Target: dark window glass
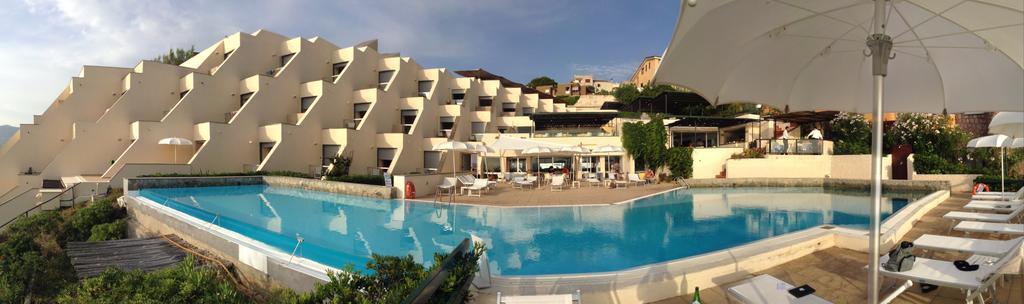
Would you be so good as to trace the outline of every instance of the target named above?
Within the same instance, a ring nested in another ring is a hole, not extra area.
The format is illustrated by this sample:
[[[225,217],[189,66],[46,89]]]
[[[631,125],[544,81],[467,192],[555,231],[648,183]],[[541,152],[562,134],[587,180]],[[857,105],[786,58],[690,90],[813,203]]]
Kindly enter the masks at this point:
[[[315,100],[317,98],[314,96],[310,96],[306,97],[302,97],[300,100],[300,113],[306,113],[306,112],[311,106]]]
[[[253,96],[254,92],[248,92],[250,93],[245,93],[240,95],[240,107],[244,106],[251,98]]]
[[[293,53],[291,54],[284,55],[280,57],[280,66],[283,67],[293,58],[295,54]]]
[[[479,99],[479,106],[482,107],[489,107],[492,105],[493,101],[493,97],[491,96],[481,96],[477,99]]]
[[[349,62],[342,62],[338,63],[334,63],[332,66],[332,74],[333,76],[337,76],[341,74],[344,70],[348,63]]]

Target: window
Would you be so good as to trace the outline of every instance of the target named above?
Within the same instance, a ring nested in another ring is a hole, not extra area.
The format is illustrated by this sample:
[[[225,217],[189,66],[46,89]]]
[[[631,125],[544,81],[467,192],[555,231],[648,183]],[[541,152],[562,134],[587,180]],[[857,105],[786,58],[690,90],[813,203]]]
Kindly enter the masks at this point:
[[[498,134],[499,133],[507,133],[508,129],[508,127],[497,127]]]
[[[672,143],[673,147],[714,147],[718,146],[718,131],[697,131],[695,132],[672,132]]]
[[[253,96],[254,92],[251,92],[247,93],[241,94],[239,99],[240,101],[240,107],[244,106],[251,98]]]
[[[431,87],[433,86],[433,81],[431,80],[428,80],[424,81],[418,81],[418,96],[426,98],[428,93],[431,91]]]
[[[440,128],[444,136],[445,137],[449,137],[454,126],[455,121],[454,123],[455,118],[453,117],[440,117]]]
[[[337,63],[332,64],[332,76],[339,76],[344,70],[347,66],[348,62],[341,62]]]
[[[307,111],[311,106],[315,100],[317,96],[306,96],[308,97],[304,97],[300,98],[300,113],[306,113]]]
[[[409,133],[414,123],[417,116],[418,110],[401,110],[400,115],[402,125],[404,133]]]
[[[516,111],[516,104],[514,103],[503,103],[502,106],[502,113],[508,116],[514,116]]]
[[[377,166],[384,172],[386,172],[390,166],[395,156],[396,152],[396,148],[377,148]]]
[[[327,168],[331,163],[331,159],[338,156],[340,152],[341,147],[339,145],[324,144],[322,146],[322,150],[321,163],[325,173]]]
[[[370,106],[370,103],[357,103],[353,105],[354,111],[353,115],[354,119],[356,123],[358,127],[359,122],[364,118]]]
[[[461,160],[460,165],[461,171],[473,171],[475,161],[474,160],[473,154],[460,154],[461,156]]]
[[[621,162],[621,156],[607,156],[605,163],[605,172],[615,172],[622,173]]]
[[[269,154],[275,144],[274,142],[260,142],[259,145],[259,158],[261,164]]]
[[[522,115],[527,116],[532,115],[534,112],[534,108],[532,107],[523,107],[522,110]]]
[[[465,96],[467,92],[463,89],[455,89],[453,90],[452,91],[452,99],[454,103],[454,104],[461,105],[464,101]]]
[[[378,74],[378,89],[382,90],[386,89],[386,88],[388,84],[391,80],[395,72],[394,70],[388,70],[386,71],[380,71]]]
[[[532,132],[532,128],[528,126],[521,126],[516,128],[516,132],[519,133],[530,133]]]
[[[424,151],[423,159],[423,166],[426,172],[438,171],[439,169],[441,157],[441,151]]]
[[[235,51],[233,50],[229,51],[228,51],[224,53],[223,58],[225,60]]]
[[[478,98],[479,106],[482,107],[489,107],[492,105],[493,101],[493,97],[491,96],[481,96],[479,97]]]
[[[189,91],[190,90],[186,90],[181,92],[180,92],[179,96],[179,100],[183,99]]]
[[[472,132],[472,134],[480,134],[485,133],[486,129],[486,122],[472,122],[471,128]]]
[[[291,53],[291,54],[284,55],[280,57],[280,67],[283,67],[294,57],[295,53]]]
[[[506,166],[508,172],[527,172],[527,163],[526,158],[506,158]]]

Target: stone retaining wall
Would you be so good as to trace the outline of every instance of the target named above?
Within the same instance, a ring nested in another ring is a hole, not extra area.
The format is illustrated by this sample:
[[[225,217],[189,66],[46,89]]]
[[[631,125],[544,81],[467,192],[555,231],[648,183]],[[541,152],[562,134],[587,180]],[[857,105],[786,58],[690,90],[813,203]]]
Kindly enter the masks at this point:
[[[686,185],[692,188],[746,187],[819,187],[827,189],[858,190],[870,190],[871,180],[851,179],[816,178],[728,178],[726,179],[688,179],[684,181]],[[949,190],[950,186],[949,182],[943,181],[899,180],[882,180],[883,191],[930,191]]]
[[[284,187],[297,188],[316,191],[347,194],[351,195],[372,197],[376,198],[387,199],[393,198],[392,191],[392,187],[341,182],[316,180],[312,179],[277,176],[264,176],[263,180],[267,185]]]

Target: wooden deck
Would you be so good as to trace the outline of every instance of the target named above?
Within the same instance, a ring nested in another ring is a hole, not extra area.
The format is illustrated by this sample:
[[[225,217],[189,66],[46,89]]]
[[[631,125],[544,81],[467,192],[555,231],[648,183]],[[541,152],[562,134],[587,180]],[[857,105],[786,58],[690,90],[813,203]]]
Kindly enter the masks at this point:
[[[128,271],[138,269],[147,272],[153,271],[176,265],[185,258],[186,253],[161,236],[148,238],[93,242],[68,242],[67,247],[67,254],[79,278],[88,278],[98,276],[108,268],[113,267]],[[182,243],[181,239],[174,235],[166,236],[178,243]]]

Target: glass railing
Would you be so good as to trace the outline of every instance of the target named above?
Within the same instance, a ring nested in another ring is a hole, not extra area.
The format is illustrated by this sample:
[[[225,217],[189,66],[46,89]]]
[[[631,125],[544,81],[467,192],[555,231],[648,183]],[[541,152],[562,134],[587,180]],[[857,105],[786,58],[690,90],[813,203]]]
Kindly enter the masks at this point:
[[[615,132],[607,132],[600,130],[568,130],[566,131],[537,131],[532,134],[532,137],[538,138],[555,137],[609,137],[619,135]]]

